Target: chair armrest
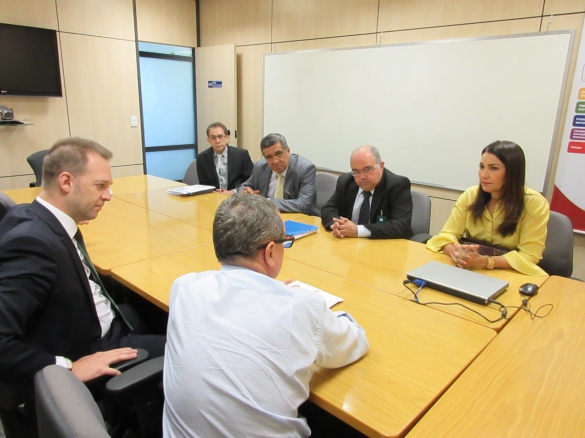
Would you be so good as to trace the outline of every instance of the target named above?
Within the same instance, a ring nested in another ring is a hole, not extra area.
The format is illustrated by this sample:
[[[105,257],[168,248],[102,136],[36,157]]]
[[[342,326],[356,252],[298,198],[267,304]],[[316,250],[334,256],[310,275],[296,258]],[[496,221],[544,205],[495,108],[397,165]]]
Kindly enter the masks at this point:
[[[105,387],[105,407],[106,413],[105,417],[110,424],[114,424],[121,431],[132,427],[132,423],[138,424],[141,437],[162,437],[162,417],[164,402],[164,395],[162,385],[164,355],[142,363],[109,380]]]
[[[164,356],[162,356],[157,358],[151,359],[130,369],[115,377],[109,380],[106,385],[106,391],[113,394],[123,393],[152,379],[158,378],[162,375],[164,362]]]
[[[109,366],[112,368],[119,370],[120,372],[124,372],[131,368],[132,368],[141,363],[144,362],[148,359],[149,355],[148,351],[141,349],[137,349],[137,356],[136,358],[118,362]]]

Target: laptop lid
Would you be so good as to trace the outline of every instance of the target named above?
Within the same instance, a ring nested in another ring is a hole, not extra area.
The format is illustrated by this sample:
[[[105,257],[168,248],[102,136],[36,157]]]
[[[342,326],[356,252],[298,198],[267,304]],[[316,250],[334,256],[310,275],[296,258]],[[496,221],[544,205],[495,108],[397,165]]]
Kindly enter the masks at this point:
[[[500,279],[494,278],[468,270],[445,264],[433,261],[419,267],[407,273],[407,277],[410,281],[417,279],[424,280],[428,287],[474,302],[485,305],[489,304],[489,300],[493,300],[509,286],[509,282]]]

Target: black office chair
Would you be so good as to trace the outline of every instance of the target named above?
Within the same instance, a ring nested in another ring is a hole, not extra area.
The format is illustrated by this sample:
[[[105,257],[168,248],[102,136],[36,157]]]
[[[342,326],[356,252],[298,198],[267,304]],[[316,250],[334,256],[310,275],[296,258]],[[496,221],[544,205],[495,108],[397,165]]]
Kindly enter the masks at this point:
[[[7,436],[18,437],[38,437],[35,409],[34,388],[32,380],[29,385],[4,380],[0,380],[0,416]],[[123,372],[147,360],[148,358],[148,352],[142,349],[138,349],[136,358],[112,364],[111,367]],[[93,397],[97,397],[101,400],[104,398],[105,384],[109,377],[105,376],[89,383],[87,388],[92,388],[93,392]],[[65,370],[72,375],[71,371]]]
[[[164,357],[159,357],[140,364],[109,380],[106,385],[104,403],[106,413],[104,417],[88,388],[68,370],[57,365],[49,365],[35,375],[35,395],[39,438],[59,438],[82,437],[101,438],[122,436],[128,432],[127,426],[134,423],[129,418],[136,416],[142,437],[162,436],[162,409],[163,405],[162,384],[162,373]],[[127,400],[135,405],[127,406]]]
[[[32,183],[30,183],[30,187],[40,187],[42,183],[42,175],[43,161],[49,150],[42,150],[34,153],[30,155],[27,159],[27,161],[31,167],[35,175],[36,181]]]
[[[544,252],[541,261],[537,264],[550,275],[555,275],[570,278],[573,271],[573,227],[570,219],[566,216],[555,211],[551,211],[547,228],[547,235]]]
[[[431,201],[428,195],[419,191],[411,190],[413,205],[411,224],[413,235],[410,240],[416,241],[421,243],[425,243],[432,237],[429,233],[430,229],[431,205]]]
[[[122,434],[127,430],[138,430],[140,438],[158,438],[162,436],[162,418],[164,403],[164,395],[162,381],[163,373],[164,357],[158,357],[143,363],[108,381],[105,388],[105,408],[107,421],[117,427],[116,434]]]
[[[1,192],[0,193],[0,221],[1,221],[11,207],[12,208],[15,204],[16,206],[16,202],[11,199],[10,197],[5,194]]]
[[[84,384],[66,368],[56,365],[49,365],[35,375],[35,388],[37,419],[39,434],[39,438],[56,438],[85,437],[106,438],[110,436],[102,415],[90,392]]]

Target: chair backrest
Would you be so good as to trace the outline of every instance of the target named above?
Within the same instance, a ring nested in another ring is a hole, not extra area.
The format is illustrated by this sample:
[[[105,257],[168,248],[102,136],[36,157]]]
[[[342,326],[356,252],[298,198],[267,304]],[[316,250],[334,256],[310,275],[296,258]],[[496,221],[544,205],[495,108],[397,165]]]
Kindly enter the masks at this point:
[[[12,207],[17,204],[10,197],[5,194],[1,192],[0,193],[0,222],[11,207]]]
[[[194,185],[199,184],[199,180],[197,170],[196,159],[191,162],[186,171],[182,182],[188,185]]]
[[[40,438],[90,437],[95,438],[104,438],[109,437],[105,423],[99,409],[87,387],[69,370],[57,365],[49,365],[35,374],[35,391],[38,429]]]
[[[411,224],[413,235],[424,234],[428,234],[430,229],[431,201],[428,195],[419,191],[411,190],[413,205]]]
[[[569,218],[561,213],[551,211],[547,228],[547,235],[543,257],[538,265],[550,275],[555,275],[569,278],[572,274],[573,268],[573,227]]]
[[[27,161],[31,167],[34,173],[36,181],[30,185],[33,187],[35,186],[40,187],[42,183],[42,174],[43,160],[49,150],[42,150],[34,153],[30,155],[27,159]]]
[[[338,179],[338,175],[326,172],[316,172],[316,186],[317,196],[316,207],[320,210],[323,205],[328,201],[333,194],[335,190],[336,184]]]

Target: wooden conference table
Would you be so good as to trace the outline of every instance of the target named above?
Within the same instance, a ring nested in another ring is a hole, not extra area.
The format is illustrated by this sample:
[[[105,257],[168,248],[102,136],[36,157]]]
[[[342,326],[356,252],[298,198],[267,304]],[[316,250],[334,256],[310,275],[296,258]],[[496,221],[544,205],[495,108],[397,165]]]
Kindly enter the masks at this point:
[[[408,270],[432,260],[447,262],[446,258],[432,253],[421,244],[404,240],[372,241],[365,239],[335,239],[321,228],[317,234],[301,239],[287,250],[279,279],[294,278],[342,297],[345,301],[332,309],[349,311],[366,330],[371,347],[367,355],[356,363],[337,370],[316,369],[311,385],[311,400],[369,436],[403,436],[426,412],[495,337],[505,322],[490,324],[462,309],[419,306],[409,300],[411,294],[402,284]],[[174,279],[185,273],[219,268],[211,242],[211,225],[216,207],[225,197],[216,193],[184,198],[167,195],[166,188],[181,184],[147,176],[117,178],[114,185],[115,199],[83,231],[91,257],[99,269],[164,309],[168,309],[169,290]],[[510,281],[510,288],[498,299],[505,305],[519,305],[517,287],[528,280],[526,276],[510,271],[483,272]],[[500,312],[425,288],[420,296],[423,301],[461,302],[495,319]],[[30,202],[36,195],[35,188],[5,192],[19,202]],[[283,218],[318,224],[319,218],[285,214]],[[542,285],[545,279],[529,278]]]
[[[449,262],[444,255],[435,254],[426,249],[425,245],[406,240],[339,239],[333,237],[320,226],[320,219],[300,214],[282,214],[284,219],[291,219],[319,226],[320,230],[315,234],[298,241],[292,248],[286,251],[286,257],[345,278],[349,278],[365,285],[408,299],[412,298],[412,294],[403,284],[407,272],[429,261]],[[126,201],[148,210],[163,214],[201,228],[211,231],[215,211],[225,196],[216,193],[212,193],[190,197],[176,197],[167,195],[166,188],[117,194],[116,198]],[[480,270],[483,274],[509,281],[510,285],[507,291],[498,297],[498,301],[509,307],[507,316],[512,317],[521,303],[521,298],[517,292],[519,287],[527,281],[527,276],[509,270]],[[452,297],[430,289],[425,289],[418,295],[422,302],[460,303],[480,313],[490,320],[497,320],[501,314],[497,306],[485,306]],[[487,326],[499,331],[510,319],[490,323],[477,314],[461,306],[442,306],[436,305],[437,309]],[[545,282],[547,277],[533,277],[529,280],[539,285]]]
[[[585,366],[585,283],[560,277],[551,277],[540,290],[539,294],[531,299],[531,307],[533,311],[546,304],[551,303],[555,307],[546,318],[532,320],[525,311],[516,316],[438,401],[408,435],[408,438],[424,437],[582,437],[585,433],[585,381],[582,373]]]

